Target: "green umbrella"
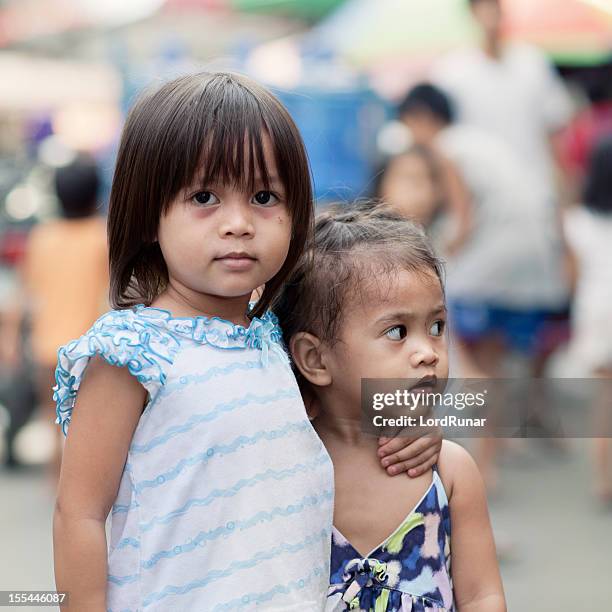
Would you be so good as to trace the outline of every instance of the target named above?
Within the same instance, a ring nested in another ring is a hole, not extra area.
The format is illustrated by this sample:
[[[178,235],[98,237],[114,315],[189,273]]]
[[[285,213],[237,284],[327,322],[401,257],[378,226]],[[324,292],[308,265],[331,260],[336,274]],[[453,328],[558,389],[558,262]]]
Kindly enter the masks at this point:
[[[315,21],[327,14],[341,4],[345,0],[230,0],[230,4],[237,10],[251,12],[273,13],[296,17],[310,21]]]

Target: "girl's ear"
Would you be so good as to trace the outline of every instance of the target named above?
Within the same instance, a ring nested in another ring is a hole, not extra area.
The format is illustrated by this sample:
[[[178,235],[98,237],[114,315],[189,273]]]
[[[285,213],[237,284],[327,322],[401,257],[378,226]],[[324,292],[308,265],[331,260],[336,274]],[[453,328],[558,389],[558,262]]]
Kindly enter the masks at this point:
[[[294,362],[305,379],[312,384],[319,387],[331,385],[332,380],[331,374],[325,364],[322,353],[322,342],[315,336],[307,332],[299,332],[291,338],[289,348]]]

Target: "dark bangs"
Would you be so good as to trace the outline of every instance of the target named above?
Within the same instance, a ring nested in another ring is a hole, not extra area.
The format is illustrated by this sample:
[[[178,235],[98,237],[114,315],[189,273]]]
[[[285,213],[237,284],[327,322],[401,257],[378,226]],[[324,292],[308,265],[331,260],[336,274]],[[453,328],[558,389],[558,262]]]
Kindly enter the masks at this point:
[[[179,193],[194,183],[202,186],[214,183],[230,184],[249,191],[254,190],[257,177],[268,188],[271,175],[264,158],[264,137],[269,139],[292,222],[292,236],[287,260],[277,275],[269,280],[253,314],[259,316],[264,312],[303,252],[313,223],[311,178],[306,154],[300,134],[285,108],[269,91],[244,76],[225,73],[202,73],[179,78],[140,98],[128,115],[119,151],[111,195],[109,214],[109,230],[111,281],[111,302],[114,308],[126,308],[140,302],[150,304],[168,284],[168,272],[156,239],[159,220]]]

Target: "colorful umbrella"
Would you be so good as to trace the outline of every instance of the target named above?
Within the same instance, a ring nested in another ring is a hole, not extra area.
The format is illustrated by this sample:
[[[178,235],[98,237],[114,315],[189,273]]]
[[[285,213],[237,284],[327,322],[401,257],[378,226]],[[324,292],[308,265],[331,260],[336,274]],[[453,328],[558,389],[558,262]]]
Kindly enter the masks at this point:
[[[458,46],[473,43],[478,40],[478,31],[469,14],[465,0],[352,0],[341,7],[315,29],[314,35],[320,43],[358,67],[370,68],[382,62],[401,57],[420,62]],[[612,0],[503,0],[508,34],[540,46],[556,61],[576,65],[593,65],[609,59],[612,51]]]
[[[174,9],[179,8],[185,8],[189,9],[232,11],[268,14],[297,18],[312,22],[320,19],[344,2],[346,0],[166,0],[166,5]]]
[[[355,65],[366,68],[381,60],[400,53],[415,58],[431,57],[459,45],[472,42],[477,39],[477,31],[465,8],[463,0],[370,0],[349,0],[314,30],[313,36],[319,43]]]

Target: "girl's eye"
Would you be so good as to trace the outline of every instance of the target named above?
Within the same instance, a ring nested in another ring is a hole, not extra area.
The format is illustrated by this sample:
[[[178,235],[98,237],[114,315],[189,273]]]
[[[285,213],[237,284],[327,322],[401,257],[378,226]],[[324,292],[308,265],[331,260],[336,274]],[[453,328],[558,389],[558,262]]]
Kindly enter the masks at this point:
[[[277,202],[278,202],[278,198],[270,191],[258,191],[253,197],[253,202],[261,206],[271,206]]]
[[[219,203],[218,198],[211,192],[207,191],[203,191],[195,194],[192,199],[196,204],[201,205],[211,205]]]
[[[405,338],[407,334],[407,328],[403,325],[397,325],[387,331],[385,335],[389,338],[393,340],[401,340]]]
[[[445,325],[445,321],[441,320],[437,320],[439,321],[434,322],[430,329],[430,334],[437,337],[442,336],[444,331]]]

